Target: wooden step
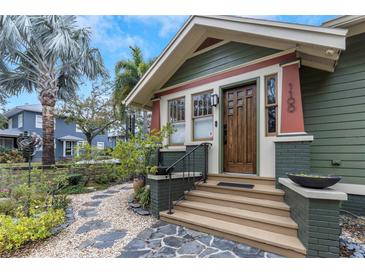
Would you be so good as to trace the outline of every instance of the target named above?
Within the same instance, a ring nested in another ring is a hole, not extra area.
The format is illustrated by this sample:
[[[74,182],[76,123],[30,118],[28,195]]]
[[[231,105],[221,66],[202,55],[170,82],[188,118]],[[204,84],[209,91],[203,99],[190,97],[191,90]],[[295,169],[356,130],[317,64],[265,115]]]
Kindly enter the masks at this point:
[[[257,228],[264,230],[270,231],[281,234],[293,236],[297,236],[297,232],[298,226],[290,217],[286,217],[269,214],[247,210],[204,203],[184,200],[186,201],[180,201],[175,207],[176,210],[189,212],[200,216],[204,216],[221,220],[239,224]]]
[[[215,173],[212,173],[208,174],[208,179],[212,180],[230,182],[251,183],[256,184],[271,185],[275,185],[275,178],[269,177],[262,177],[254,175],[241,174],[223,173],[219,173],[213,174]]]
[[[211,192],[228,194],[244,196],[254,198],[271,200],[276,201],[282,201],[285,193],[283,190],[277,189],[273,185],[253,184],[255,186],[251,189],[247,188],[233,187],[222,186],[218,186],[219,181],[213,180],[209,180],[205,183],[199,183],[196,188],[199,190]],[[240,184],[237,182],[230,182],[234,184]]]
[[[252,198],[236,195],[217,193],[198,190],[194,190],[186,193],[185,198],[190,201],[195,201],[205,203],[229,207],[254,211],[259,212],[276,215],[283,216],[290,216],[289,206],[283,202],[262,199]]]
[[[305,257],[306,249],[297,237],[289,236],[251,227],[208,217],[194,214],[178,210],[175,210],[174,214],[169,214],[166,212],[161,212],[160,215],[161,220],[183,226],[200,231],[222,237],[228,239],[246,244],[250,246],[254,247],[288,257]]]

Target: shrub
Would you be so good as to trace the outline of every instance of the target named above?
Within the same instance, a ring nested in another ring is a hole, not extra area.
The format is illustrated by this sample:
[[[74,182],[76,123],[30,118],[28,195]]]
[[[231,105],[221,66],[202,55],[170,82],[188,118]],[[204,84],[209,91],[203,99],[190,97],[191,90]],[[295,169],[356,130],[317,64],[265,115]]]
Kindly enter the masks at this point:
[[[76,173],[72,174],[70,174],[67,176],[67,180],[69,185],[75,185],[79,184],[83,177],[82,174]]]
[[[15,214],[17,207],[17,205],[15,200],[10,198],[5,198],[7,199],[0,200],[0,214],[9,215],[11,215]]]
[[[48,211],[43,213],[38,216],[34,216],[30,217],[21,216],[17,219],[12,218],[14,217],[4,215],[0,215],[0,254],[11,251],[20,247],[28,242],[46,238],[51,235],[51,229],[64,222],[64,210],[57,210],[49,209]]]
[[[65,210],[69,204],[70,203],[70,199],[65,194],[61,194],[59,195],[55,195],[52,200],[52,208],[55,209],[60,209]]]
[[[20,151],[14,149],[12,150],[7,149],[3,148],[0,148],[0,163],[15,163],[24,162],[23,159],[22,155],[20,152]]]
[[[141,187],[137,192],[135,196],[135,197],[139,202],[142,206],[144,208],[148,208],[150,204],[150,190],[149,186],[144,186],[146,187]]]

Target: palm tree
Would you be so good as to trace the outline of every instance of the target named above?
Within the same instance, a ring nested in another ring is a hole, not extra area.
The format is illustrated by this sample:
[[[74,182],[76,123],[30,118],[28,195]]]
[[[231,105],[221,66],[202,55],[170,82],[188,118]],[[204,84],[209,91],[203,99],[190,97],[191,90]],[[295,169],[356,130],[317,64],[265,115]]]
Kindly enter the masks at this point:
[[[90,47],[90,38],[91,34],[89,29],[77,27],[76,16],[0,16],[0,88],[12,95],[17,95],[23,91],[32,92],[36,91],[43,108],[42,114],[43,120],[43,150],[42,163],[46,165],[55,164],[54,149],[54,111],[56,102],[59,98],[65,100],[75,96],[80,81],[83,76],[93,80],[100,76],[106,76],[106,71],[99,50]]]
[[[141,49],[137,46],[130,46],[132,58],[125,60],[118,61],[115,67],[115,88],[113,94],[113,103],[115,107],[119,114],[119,118],[122,122],[122,120],[126,119],[127,129],[129,124],[128,117],[128,112],[133,112],[129,114],[133,117],[131,119],[132,123],[135,123],[135,116],[133,111],[126,109],[122,102],[131,91],[151,65],[154,61],[154,59],[144,60],[143,54]],[[146,129],[147,114],[144,110],[143,116],[144,126]],[[132,124],[132,128],[136,127]]]

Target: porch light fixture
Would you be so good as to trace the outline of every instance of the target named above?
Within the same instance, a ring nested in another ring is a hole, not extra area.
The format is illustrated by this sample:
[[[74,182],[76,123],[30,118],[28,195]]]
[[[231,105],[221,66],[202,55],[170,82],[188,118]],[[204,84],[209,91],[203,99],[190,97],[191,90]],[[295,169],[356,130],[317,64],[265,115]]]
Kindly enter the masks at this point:
[[[212,95],[211,93],[210,100],[211,106],[212,106],[216,107],[219,103],[219,99],[218,95],[213,93]]]

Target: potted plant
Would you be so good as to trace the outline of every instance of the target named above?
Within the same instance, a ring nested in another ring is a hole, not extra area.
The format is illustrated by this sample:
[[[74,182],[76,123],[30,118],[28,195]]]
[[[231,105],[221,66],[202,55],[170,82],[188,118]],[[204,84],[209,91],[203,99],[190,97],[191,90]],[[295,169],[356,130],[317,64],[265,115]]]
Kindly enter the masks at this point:
[[[317,175],[313,174],[297,173],[287,173],[288,178],[292,180],[295,183],[300,185],[301,186],[309,188],[319,189],[323,189],[331,186],[335,184],[339,181],[340,181],[342,177],[333,175]]]
[[[171,135],[172,131],[171,125],[166,125],[159,132],[153,131],[149,134],[140,132],[134,136],[130,136],[129,141],[118,141],[113,153],[113,157],[119,159],[120,163],[117,170],[119,174],[125,178],[133,178],[133,186],[136,194],[139,189],[145,185],[145,181],[146,175],[150,173],[155,174],[157,171],[157,166],[150,164],[150,156],[161,146],[164,139]]]

